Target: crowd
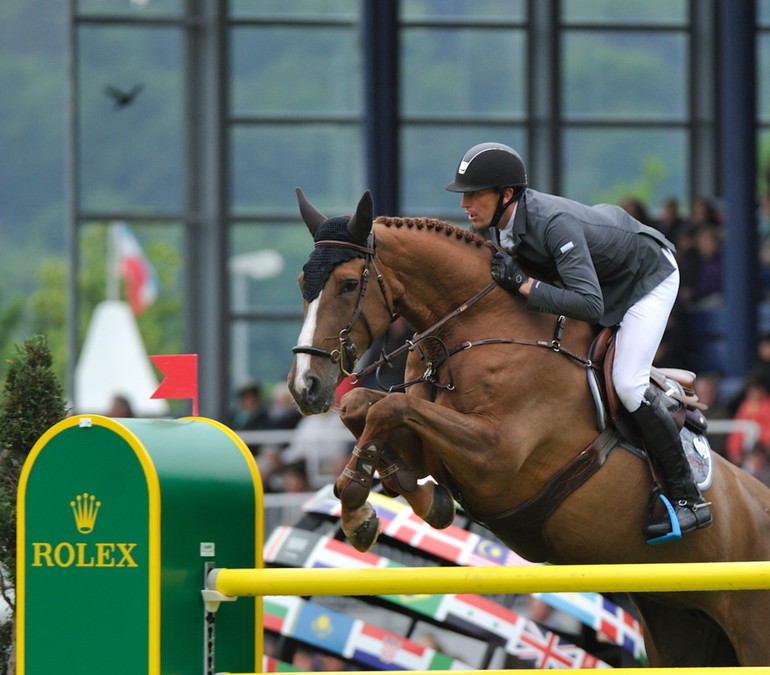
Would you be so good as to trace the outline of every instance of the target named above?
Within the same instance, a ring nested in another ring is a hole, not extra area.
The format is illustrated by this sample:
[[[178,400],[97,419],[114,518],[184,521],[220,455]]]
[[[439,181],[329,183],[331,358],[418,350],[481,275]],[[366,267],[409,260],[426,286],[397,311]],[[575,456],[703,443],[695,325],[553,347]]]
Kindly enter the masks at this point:
[[[693,200],[688,218],[682,213],[677,199],[670,197],[661,201],[658,217],[652,217],[645,204],[638,199],[628,199],[621,204],[631,215],[660,231],[675,244],[681,278],[679,296],[655,362],[657,366],[687,368],[697,372],[700,365],[691,358],[693,344],[697,336],[691,333],[687,318],[689,312],[720,307],[723,303],[724,243],[727,218],[714,200],[703,196]],[[710,434],[711,448],[770,486],[770,333],[758,339],[754,366],[741,382],[728,381],[718,372],[699,372],[696,381],[697,394],[709,407],[705,414],[709,420],[730,420],[751,423],[748,429],[735,425],[734,429],[723,434]],[[758,210],[758,231],[760,263],[765,268],[770,267],[770,190]]]

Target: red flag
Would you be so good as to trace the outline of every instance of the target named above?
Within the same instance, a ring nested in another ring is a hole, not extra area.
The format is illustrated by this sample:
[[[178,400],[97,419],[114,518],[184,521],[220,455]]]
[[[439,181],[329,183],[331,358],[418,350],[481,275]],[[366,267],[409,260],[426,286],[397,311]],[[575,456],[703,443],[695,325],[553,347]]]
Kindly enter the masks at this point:
[[[165,378],[150,398],[175,399],[182,399],[191,398],[193,402],[193,415],[198,417],[198,354],[180,354],[178,355],[157,355],[148,357],[163,374]]]

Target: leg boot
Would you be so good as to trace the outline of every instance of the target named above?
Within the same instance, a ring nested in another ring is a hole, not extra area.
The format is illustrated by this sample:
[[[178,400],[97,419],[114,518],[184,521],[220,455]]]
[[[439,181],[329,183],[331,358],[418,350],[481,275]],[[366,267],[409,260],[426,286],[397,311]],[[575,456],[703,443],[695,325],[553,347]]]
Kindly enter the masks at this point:
[[[674,515],[678,520],[682,534],[711,525],[712,517],[709,507],[709,502],[705,501],[693,478],[691,470],[682,445],[678,430],[659,394],[655,394],[648,388],[640,408],[631,415],[642,437],[646,450],[665,482],[666,491],[674,510]],[[671,519],[664,515],[661,519],[650,521],[642,530],[649,540],[668,534],[672,529]]]

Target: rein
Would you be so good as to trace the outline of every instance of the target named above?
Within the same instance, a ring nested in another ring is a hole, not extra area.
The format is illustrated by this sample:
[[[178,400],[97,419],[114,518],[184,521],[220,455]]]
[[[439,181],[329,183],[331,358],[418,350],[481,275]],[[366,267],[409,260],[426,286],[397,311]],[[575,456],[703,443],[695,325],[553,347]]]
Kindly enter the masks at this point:
[[[360,371],[353,371],[357,358],[357,348],[350,338],[350,333],[359,318],[364,322],[370,345],[374,342],[373,333],[362,307],[369,280],[369,265],[373,267],[381,293],[392,322],[398,317],[388,300],[384,280],[376,265],[375,258],[376,251],[374,235],[371,231],[365,246],[343,241],[327,240],[316,242],[315,247],[328,246],[348,248],[364,253],[365,265],[362,271],[357,304],[349,321],[339,334],[339,348],[329,351],[310,345],[297,345],[291,349],[294,354],[301,353],[328,358],[334,363],[338,363],[341,373],[354,384],[405,351],[413,351],[423,342],[429,339],[438,340],[445,354],[436,362],[426,361],[426,371],[415,380],[391,387],[389,391],[404,389],[421,382],[427,382],[438,388],[453,390],[454,384],[449,360],[451,356],[474,347],[495,344],[514,344],[546,348],[562,354],[588,368],[593,367],[592,361],[561,346],[561,338],[566,320],[563,315],[557,318],[552,340],[529,340],[514,338],[487,338],[475,341],[466,341],[450,349],[433,333],[449,321],[460,315],[475,304],[496,287],[497,283],[493,281],[436,323],[388,354],[383,350],[381,358]],[[440,384],[436,378],[437,371],[446,362],[449,375],[449,384]],[[421,360],[425,360],[421,352]]]
[[[375,371],[406,350],[413,351],[418,344],[429,337],[440,341],[445,353],[439,360],[426,363],[426,371],[419,377],[399,385],[390,386],[389,392],[404,389],[421,382],[429,382],[432,386],[452,391],[454,387],[449,359],[456,354],[474,347],[496,344],[513,344],[543,348],[559,353],[587,368],[595,367],[592,360],[573,352],[562,345],[561,340],[566,318],[562,315],[557,318],[553,338],[549,340],[530,340],[515,338],[489,338],[473,341],[466,341],[450,349],[438,338],[429,334],[450,319],[458,315],[498,285],[494,281],[479,293],[429,329],[407,341],[397,349],[387,354],[383,353],[380,359],[362,370],[352,374],[352,384]],[[441,385],[435,378],[437,371],[446,361],[449,374],[449,384]]]

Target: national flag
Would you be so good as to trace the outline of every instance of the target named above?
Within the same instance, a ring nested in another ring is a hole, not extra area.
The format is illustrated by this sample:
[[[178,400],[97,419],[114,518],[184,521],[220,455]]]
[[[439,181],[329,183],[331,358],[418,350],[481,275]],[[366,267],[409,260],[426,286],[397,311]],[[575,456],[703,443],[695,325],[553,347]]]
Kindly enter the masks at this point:
[[[148,357],[166,377],[161,383],[150,398],[177,399],[193,399],[193,415],[198,416],[198,354],[180,354],[178,355],[156,355]]]
[[[602,615],[597,629],[604,633],[615,643],[622,646],[640,660],[646,658],[641,626],[639,622],[621,608],[603,597],[603,610]]]
[[[263,665],[262,672],[265,673],[288,672],[297,672],[301,669],[297,667],[267,655],[263,655]]]
[[[463,559],[461,564],[472,567],[501,566],[524,566],[537,565],[520,556],[505,546],[495,541],[474,534],[473,547],[467,557]]]
[[[157,299],[159,283],[154,268],[145,254],[137,238],[131,228],[125,223],[117,223],[117,258],[119,274],[125,281],[128,301],[135,315],[139,315]]]
[[[280,526],[275,528],[264,547],[264,560],[273,564],[286,567],[308,567],[310,557],[314,547],[318,545],[319,534],[297,528]]]
[[[342,613],[335,611],[312,602],[304,601],[302,605],[295,624],[293,636],[315,646],[340,654],[342,653],[350,635],[354,630],[354,624],[356,620]]]
[[[441,609],[446,614],[441,618],[449,625],[454,626],[469,634],[475,635],[493,643],[515,645],[522,630],[523,617],[514,612],[499,605],[487,598],[479,595],[463,594],[458,594],[447,598]]]
[[[587,669],[610,668],[610,666],[554,633],[542,628],[532,621],[526,619],[516,652],[518,657],[524,660],[532,661],[534,667],[541,669]]]
[[[442,670],[469,666],[429,648],[367,623],[357,621],[358,631],[354,630],[350,637],[350,641],[346,649],[346,655],[361,663],[379,670]]]
[[[271,596],[263,598],[263,603],[264,625],[265,629],[270,630],[283,635],[291,635],[293,628],[294,618],[299,610],[301,602],[299,598],[284,596]]]

